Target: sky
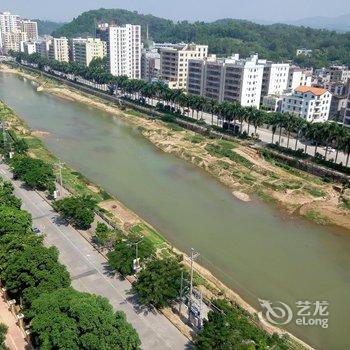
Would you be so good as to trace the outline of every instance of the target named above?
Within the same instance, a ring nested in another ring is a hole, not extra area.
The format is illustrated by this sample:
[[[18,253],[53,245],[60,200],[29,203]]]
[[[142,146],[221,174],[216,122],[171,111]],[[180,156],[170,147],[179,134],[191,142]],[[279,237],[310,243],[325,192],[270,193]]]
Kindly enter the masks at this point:
[[[199,20],[208,21],[223,18],[236,18],[252,20],[277,21],[301,19],[307,17],[321,16],[334,17],[350,13],[350,0],[306,0],[302,2],[294,0],[0,0],[0,12],[5,11],[9,11],[28,18],[48,19],[58,21],[69,21],[80,14],[84,11],[92,9],[105,8],[122,8],[137,11],[141,13],[154,15],[175,20],[187,20],[192,21]]]

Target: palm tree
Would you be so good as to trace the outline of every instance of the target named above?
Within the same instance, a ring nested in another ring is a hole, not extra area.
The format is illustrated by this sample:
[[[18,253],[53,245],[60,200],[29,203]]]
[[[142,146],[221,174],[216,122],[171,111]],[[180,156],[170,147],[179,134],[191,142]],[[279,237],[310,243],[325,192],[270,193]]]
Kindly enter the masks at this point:
[[[214,123],[214,114],[217,110],[218,104],[218,102],[212,99],[208,99],[207,98],[205,107],[207,111],[211,114],[211,125],[215,124]]]

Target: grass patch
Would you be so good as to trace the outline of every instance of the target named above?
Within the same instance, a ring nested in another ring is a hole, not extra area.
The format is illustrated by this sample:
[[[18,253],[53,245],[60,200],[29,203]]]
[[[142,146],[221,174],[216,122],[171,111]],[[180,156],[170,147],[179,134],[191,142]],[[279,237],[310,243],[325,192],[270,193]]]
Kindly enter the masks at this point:
[[[243,175],[243,179],[249,182],[253,182],[256,181],[256,177],[255,177],[249,173],[247,173]]]
[[[167,122],[165,123],[168,128],[173,131],[184,131],[185,129],[175,123],[171,122]]]
[[[129,231],[131,233],[146,236],[154,245],[157,248],[167,242],[164,237],[155,230],[149,226],[145,224],[141,223],[130,228]]]
[[[217,141],[217,144],[224,149],[227,149],[232,150],[232,149],[237,147],[237,145],[233,142],[232,142],[225,140],[221,140]]]
[[[331,224],[331,222],[328,218],[323,216],[319,213],[316,211],[311,211],[313,210],[309,211],[305,214],[304,213],[304,217],[315,222],[316,223],[322,225],[326,225]]]
[[[323,191],[319,189],[312,187],[305,187],[305,190],[314,197],[318,198],[323,197],[327,194]]]
[[[218,160],[217,163],[217,165],[221,168],[225,170],[228,170],[230,168],[230,164],[222,160]]]
[[[260,190],[257,192],[260,199],[267,203],[276,203],[277,201],[276,199],[264,191]]]
[[[136,110],[131,109],[127,109],[126,112],[129,115],[139,117],[144,117],[144,114],[143,113]]]
[[[201,143],[206,140],[205,139],[203,136],[195,134],[196,135],[186,135],[184,138],[184,140],[189,141],[192,143],[197,144]]]

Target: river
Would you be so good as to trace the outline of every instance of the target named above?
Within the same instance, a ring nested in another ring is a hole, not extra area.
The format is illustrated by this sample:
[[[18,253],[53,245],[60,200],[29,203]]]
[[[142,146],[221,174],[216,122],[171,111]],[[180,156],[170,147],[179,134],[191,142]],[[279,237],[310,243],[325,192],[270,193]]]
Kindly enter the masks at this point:
[[[91,107],[37,91],[32,82],[14,75],[0,73],[0,99],[7,104],[32,128],[51,133],[43,140],[49,149],[67,163],[113,195],[160,231],[173,245],[186,252],[192,247],[201,253],[198,262],[207,267],[220,279],[240,294],[247,302],[260,309],[258,299],[287,303],[294,311],[294,319],[284,327],[318,349],[344,350],[349,349],[350,301],[350,235],[333,228],[325,228],[284,214],[275,208],[256,200],[249,203],[244,203],[234,198],[230,191],[202,170],[176,157],[162,152],[145,139],[138,130],[116,117]],[[295,324],[297,301],[329,301],[329,328]]]

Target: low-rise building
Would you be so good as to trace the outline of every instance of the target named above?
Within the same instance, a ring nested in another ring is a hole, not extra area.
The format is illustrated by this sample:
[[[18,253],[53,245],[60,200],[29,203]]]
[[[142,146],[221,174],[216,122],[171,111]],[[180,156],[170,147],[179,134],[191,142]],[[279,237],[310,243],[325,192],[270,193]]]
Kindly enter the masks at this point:
[[[101,39],[89,38],[85,39],[81,38],[72,39],[72,55],[73,61],[85,66],[89,66],[92,60],[96,58],[102,58],[106,56],[107,52],[107,46],[105,42],[101,41]]]
[[[68,40],[65,36],[60,38],[54,38],[52,39],[50,44],[49,45],[49,54],[48,52],[49,59],[52,59],[63,62],[69,62],[69,49]]]
[[[330,109],[332,94],[327,90],[323,88],[310,87],[306,86],[300,86],[291,93],[286,94],[283,98],[282,106],[281,111],[284,113],[291,113],[295,115],[299,116],[307,121],[312,122],[324,122],[328,120]]]
[[[207,57],[208,53],[208,46],[206,45],[186,44],[188,45],[179,44],[178,46],[168,47],[160,49],[160,70],[161,78],[167,83],[170,88],[175,89],[187,89],[188,65],[188,61],[191,59],[203,59]]]

